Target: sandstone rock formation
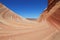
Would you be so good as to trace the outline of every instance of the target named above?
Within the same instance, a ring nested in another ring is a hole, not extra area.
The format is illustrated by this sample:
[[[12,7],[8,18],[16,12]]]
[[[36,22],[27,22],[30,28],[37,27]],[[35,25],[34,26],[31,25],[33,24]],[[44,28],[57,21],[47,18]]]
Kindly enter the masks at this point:
[[[20,17],[22,16],[19,16],[6,7],[0,3],[0,18],[3,18],[4,20],[9,21],[13,21],[18,22],[22,20],[26,20],[27,19]],[[0,20],[1,20],[2,19],[0,19]],[[7,19],[8,20],[6,20],[6,19]]]
[[[51,40],[60,40],[59,37],[60,39],[60,35],[59,32],[60,34],[60,0],[48,0],[48,7],[47,8],[41,15],[38,19],[38,22],[44,22],[44,20],[48,21],[48,24],[49,22],[52,26],[53,24],[53,28],[54,27],[58,30],[59,30],[58,34],[57,32],[56,35],[53,36],[55,37],[51,36],[52,37],[47,40]],[[51,38],[52,38],[53,39],[51,39]]]
[[[59,30],[60,26],[60,18],[59,20],[60,16],[60,1],[53,1],[54,5],[53,7],[52,5],[50,9],[50,4],[53,2],[49,0],[49,4],[50,3],[48,8],[41,14],[41,17],[39,17],[38,22],[36,22],[30,21],[16,14],[2,4],[0,4],[0,40],[60,40],[60,28]],[[55,3],[54,4],[54,2],[55,2]]]
[[[47,9],[41,14],[41,16],[38,18],[38,20],[40,22],[42,19],[47,19],[48,18],[47,16],[49,16],[50,17],[51,14],[56,14],[59,15],[59,11],[60,11],[60,2],[59,1],[60,1],[60,0],[48,0],[48,6]],[[54,15],[52,15],[55,16],[56,18],[59,18]],[[57,13],[58,10],[58,13]],[[53,12],[56,12],[56,13]],[[59,2],[59,3],[58,2]],[[43,17],[43,18],[42,17]],[[42,18],[42,19],[41,18]]]
[[[48,12],[46,9],[44,12],[43,10],[43,12],[39,17],[37,20],[39,22],[40,22],[46,19],[46,16]]]

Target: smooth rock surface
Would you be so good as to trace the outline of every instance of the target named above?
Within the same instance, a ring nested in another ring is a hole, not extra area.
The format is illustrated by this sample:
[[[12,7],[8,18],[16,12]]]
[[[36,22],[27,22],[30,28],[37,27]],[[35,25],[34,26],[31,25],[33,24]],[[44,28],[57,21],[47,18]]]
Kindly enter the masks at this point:
[[[56,2],[54,6],[48,11],[48,9],[45,10],[37,20],[35,23],[35,21],[31,21],[24,18],[18,15],[6,7],[2,4],[0,4],[0,40],[60,40],[60,1],[58,2]]]

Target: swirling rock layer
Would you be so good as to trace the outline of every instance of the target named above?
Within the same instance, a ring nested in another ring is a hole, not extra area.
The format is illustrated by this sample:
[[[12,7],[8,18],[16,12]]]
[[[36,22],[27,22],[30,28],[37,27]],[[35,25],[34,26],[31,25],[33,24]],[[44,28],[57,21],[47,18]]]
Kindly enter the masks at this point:
[[[2,4],[0,4],[0,40],[60,40],[60,1],[58,1],[56,2],[56,0],[55,1],[54,0],[52,0],[51,1],[49,0],[49,7],[41,14],[41,16],[39,17],[38,22],[35,22],[35,21],[30,21],[18,15],[9,9]],[[50,5],[51,3],[53,4],[54,3],[54,6],[52,6]],[[52,1],[54,2],[52,3]],[[51,6],[51,7],[50,6]]]

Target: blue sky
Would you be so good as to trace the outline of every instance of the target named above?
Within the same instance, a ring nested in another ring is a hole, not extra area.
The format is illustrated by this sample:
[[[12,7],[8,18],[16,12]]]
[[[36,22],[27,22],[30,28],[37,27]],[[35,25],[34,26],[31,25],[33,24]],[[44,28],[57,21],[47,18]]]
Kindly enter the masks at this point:
[[[47,6],[48,5],[48,1],[46,0],[0,0],[0,2],[7,6],[7,7],[19,15],[23,16],[21,17],[30,18],[38,18],[40,15],[44,10]]]

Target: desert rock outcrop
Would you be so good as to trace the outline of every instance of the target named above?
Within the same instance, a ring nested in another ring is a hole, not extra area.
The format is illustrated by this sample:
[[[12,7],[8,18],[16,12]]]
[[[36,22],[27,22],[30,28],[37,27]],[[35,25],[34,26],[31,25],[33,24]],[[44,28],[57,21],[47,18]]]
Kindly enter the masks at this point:
[[[55,3],[53,7],[52,5],[52,9],[51,7],[49,10],[50,4],[49,5],[49,6],[41,15],[38,20],[38,22],[36,22],[30,21],[16,14],[2,4],[0,4],[0,40],[60,40],[60,28],[59,30],[60,26],[60,18],[59,20],[60,16],[60,1],[55,2],[54,0]],[[52,3],[53,0],[50,2],[51,1],[49,0],[49,3],[51,3]]]

